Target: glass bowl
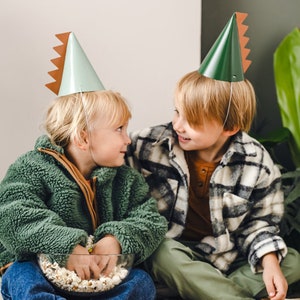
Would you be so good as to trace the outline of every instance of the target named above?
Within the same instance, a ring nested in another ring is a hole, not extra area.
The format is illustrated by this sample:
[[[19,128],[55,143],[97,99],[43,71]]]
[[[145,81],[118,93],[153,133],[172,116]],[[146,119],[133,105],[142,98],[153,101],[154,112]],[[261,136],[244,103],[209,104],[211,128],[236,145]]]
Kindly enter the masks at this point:
[[[108,276],[100,275],[100,277],[96,279],[82,279],[77,275],[75,271],[71,271],[65,268],[65,263],[70,255],[76,256],[76,260],[81,254],[53,254],[49,255],[43,254],[38,254],[38,263],[45,277],[54,285],[56,289],[64,293],[81,296],[86,296],[95,295],[95,293],[102,293],[110,290],[121,283],[128,275],[132,267],[134,260],[134,254],[100,254],[102,255],[94,254],[82,254],[84,255],[92,255],[96,261],[110,260],[114,262],[115,265],[112,271]]]

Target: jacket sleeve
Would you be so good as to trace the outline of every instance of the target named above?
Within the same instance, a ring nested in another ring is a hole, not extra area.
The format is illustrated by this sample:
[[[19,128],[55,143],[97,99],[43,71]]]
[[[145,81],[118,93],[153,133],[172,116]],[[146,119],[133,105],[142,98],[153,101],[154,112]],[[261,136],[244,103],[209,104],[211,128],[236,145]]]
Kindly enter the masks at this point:
[[[121,245],[123,253],[135,253],[135,263],[138,264],[144,261],[158,246],[166,234],[167,228],[167,224],[166,219],[159,214],[157,208],[157,203],[155,199],[149,196],[148,187],[143,177],[137,171],[124,166],[129,172],[122,173],[118,182],[114,182],[118,187],[113,194],[113,217],[108,216],[110,209],[105,209],[102,213],[102,224],[96,230],[94,235],[96,241],[107,234],[112,234],[117,238]],[[107,221],[110,218],[114,220]]]
[[[279,225],[284,211],[283,202],[284,200],[281,188],[281,175],[279,169],[272,161],[269,155],[266,151],[263,151],[262,156],[262,165],[253,194],[253,198],[255,198],[248,224],[243,227],[243,231],[241,235],[246,238],[240,240],[241,247],[248,247],[248,259],[253,272],[259,272],[263,269],[260,264],[261,258],[266,254],[273,252],[277,253],[277,255],[280,262],[287,253],[287,248],[285,243],[279,235]]]
[[[30,257],[37,253],[70,253],[75,245],[79,243],[84,243],[87,238],[86,232],[77,228],[73,228],[67,227],[64,221],[54,212],[47,207],[47,202],[51,194],[50,187],[45,184],[45,179],[48,175],[49,169],[45,168],[36,162],[36,157],[31,158],[25,157],[16,161],[9,169],[5,177],[0,185],[0,242],[7,251],[15,255],[16,258],[25,258]]]

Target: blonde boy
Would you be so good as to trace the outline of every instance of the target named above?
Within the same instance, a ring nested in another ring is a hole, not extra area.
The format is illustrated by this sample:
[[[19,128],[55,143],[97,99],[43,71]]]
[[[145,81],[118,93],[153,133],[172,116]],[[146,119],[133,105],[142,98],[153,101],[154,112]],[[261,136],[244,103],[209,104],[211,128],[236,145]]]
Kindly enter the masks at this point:
[[[166,284],[177,291],[183,299],[251,299],[268,296],[274,300],[285,299],[288,285],[300,279],[299,269],[300,261],[299,253],[295,250],[287,248],[279,233],[278,226],[283,213],[283,195],[280,189],[280,172],[262,145],[245,132],[249,130],[255,111],[255,95],[251,84],[247,80],[231,83],[208,78],[196,71],[188,74],[179,81],[175,94],[175,112],[172,123],[152,127],[131,134],[132,143],[129,147],[128,162],[142,173],[150,186],[152,195],[157,199],[160,212],[169,221],[169,229],[165,240],[154,253],[149,261],[150,269],[155,279]]]
[[[120,94],[110,91],[95,91],[58,97],[49,108],[45,124],[47,134],[38,138],[34,149],[23,155],[12,164],[0,185],[0,262],[2,268],[13,262],[3,276],[1,291],[4,299],[63,299],[63,294],[52,286],[43,275],[36,262],[36,255],[40,253],[52,254],[56,253],[77,254],[87,254],[83,256],[69,256],[65,268],[76,272],[81,279],[97,279],[102,274],[111,273],[105,267],[111,264],[107,262],[96,261],[86,246],[89,234],[94,236],[93,254],[110,254],[131,253],[135,254],[135,265],[139,264],[147,258],[159,244],[166,230],[165,219],[158,214],[155,199],[148,197],[148,188],[140,174],[124,164],[124,156],[130,140],[127,134],[128,119],[132,116],[125,101]],[[103,295],[99,295],[94,299],[116,299],[120,297],[135,299],[147,291],[147,299],[154,299],[155,293],[151,280],[141,269],[133,269],[126,282]]]
[[[300,255],[296,250],[288,249],[279,234],[279,223],[283,214],[283,194],[281,190],[280,172],[265,149],[259,142],[248,135],[256,108],[255,94],[252,85],[243,77],[251,62],[246,58],[250,50],[245,48],[249,39],[244,35],[248,26],[242,24],[248,14],[236,12],[232,16],[202,62],[198,70],[187,74],[178,82],[175,94],[175,112],[172,123],[155,126],[131,134],[132,143],[129,147],[127,162],[143,174],[150,187],[152,195],[157,199],[160,213],[168,219],[169,227],[165,240],[154,253],[149,260],[150,271],[155,279],[166,284],[174,290],[184,299],[215,299],[229,300],[268,297],[273,300],[284,300],[287,293],[288,285],[300,280]]]
[[[50,284],[42,272],[37,262],[37,254],[44,253],[49,255],[60,253],[66,254],[66,262],[62,266],[76,273],[81,281],[98,279],[103,275],[108,276],[115,263],[114,259],[97,259],[92,254],[112,254],[129,253],[134,254],[134,267],[123,282],[109,291],[91,296],[88,294],[80,299],[110,300],[121,299],[145,299],[154,300],[156,293],[152,278],[143,270],[137,268],[158,246],[166,231],[166,220],[157,212],[157,203],[149,194],[148,187],[143,177],[135,170],[124,165],[124,158],[130,139],[126,133],[131,113],[125,99],[118,93],[104,88],[73,32],[56,35],[64,44],[54,48],[62,56],[53,60],[58,69],[50,73],[57,80],[47,85],[58,96],[48,108],[44,126],[47,133],[37,139],[34,149],[20,156],[9,168],[0,186],[0,270],[3,274],[1,292],[4,300],[32,300],[36,299],[51,300],[55,299],[59,300],[74,299],[74,295],[56,288]],[[93,236],[93,246],[89,245],[89,236]],[[68,254],[86,254],[73,256]]]

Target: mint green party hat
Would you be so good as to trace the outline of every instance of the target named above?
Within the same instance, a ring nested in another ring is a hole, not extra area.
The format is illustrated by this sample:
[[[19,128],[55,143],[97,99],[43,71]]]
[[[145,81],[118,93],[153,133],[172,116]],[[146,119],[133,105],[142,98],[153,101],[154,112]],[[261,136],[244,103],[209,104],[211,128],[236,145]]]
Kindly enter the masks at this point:
[[[74,33],[70,32],[55,35],[63,44],[53,48],[60,56],[50,61],[58,68],[55,70],[47,73],[52,76],[55,81],[51,83],[46,84],[47,87],[58,96],[63,96],[79,92],[84,92],[100,90],[105,90],[103,85],[79,43]]]
[[[244,35],[248,28],[248,26],[242,24],[248,14],[244,13],[235,12],[224,28],[221,33],[204,59],[198,71],[201,74],[207,77],[222,81],[235,82],[244,80],[244,74],[252,62],[246,58],[251,50],[244,48],[250,39],[244,36]]]

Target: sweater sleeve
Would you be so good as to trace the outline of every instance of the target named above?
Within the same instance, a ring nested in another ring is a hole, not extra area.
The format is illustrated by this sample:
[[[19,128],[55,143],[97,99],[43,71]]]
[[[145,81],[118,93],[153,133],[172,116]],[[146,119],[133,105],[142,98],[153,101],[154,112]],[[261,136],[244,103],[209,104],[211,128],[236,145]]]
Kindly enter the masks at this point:
[[[37,253],[70,253],[76,244],[80,243],[84,244],[87,238],[86,232],[80,229],[68,227],[60,216],[52,210],[48,208],[47,204],[52,195],[45,181],[45,177],[49,178],[49,169],[36,162],[37,158],[25,156],[17,160],[9,169],[5,177],[0,185],[0,242],[5,249],[20,259],[30,257]]]
[[[121,245],[123,253],[135,253],[135,264],[139,264],[149,257],[158,246],[164,237],[167,230],[167,224],[166,219],[159,214],[157,208],[157,203],[155,199],[149,196],[148,187],[143,177],[135,170],[126,167],[130,172],[123,173],[116,184],[118,192],[113,194],[113,203],[119,202],[115,207],[114,220],[104,222],[99,226],[95,232],[95,239],[98,240],[106,234],[112,234],[118,239]],[[102,216],[106,220],[108,217]]]

